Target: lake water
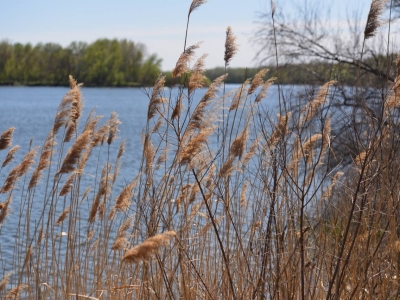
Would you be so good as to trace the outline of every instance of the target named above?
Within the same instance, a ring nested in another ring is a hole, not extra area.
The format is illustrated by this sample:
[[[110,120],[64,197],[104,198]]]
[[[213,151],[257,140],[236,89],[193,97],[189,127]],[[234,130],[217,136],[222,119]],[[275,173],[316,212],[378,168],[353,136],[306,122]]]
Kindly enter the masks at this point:
[[[0,172],[0,188],[12,167],[19,163],[30,147],[30,142],[33,137],[32,146],[42,145],[53,124],[55,115],[60,101],[69,89],[62,87],[0,87],[0,134],[10,127],[16,127],[13,136],[13,145],[20,145],[21,147],[16,156],[15,161]],[[126,182],[132,179],[138,172],[140,164],[142,149],[141,134],[146,125],[148,98],[139,88],[87,88],[83,87],[82,92],[84,99],[84,110],[80,123],[82,127],[91,109],[96,107],[96,115],[103,115],[105,120],[109,117],[112,111],[116,112],[122,123],[119,128],[119,139],[112,146],[111,153],[116,154],[118,152],[119,142],[126,138],[126,150],[121,168],[119,189]],[[0,229],[0,270],[7,270],[7,261],[12,254],[14,243],[15,232],[18,225],[19,201],[14,199],[11,216]],[[277,86],[271,86],[267,99],[263,100],[264,105],[272,110],[277,107]],[[39,203],[37,208],[33,210],[32,221],[39,217],[43,204]],[[206,90],[202,89],[195,92],[195,101],[199,100]],[[4,160],[7,151],[0,151],[0,163]],[[4,202],[8,196],[0,193],[0,202]],[[238,88],[240,85],[227,85],[227,90]],[[173,98],[178,89],[167,90],[166,93],[171,92]],[[93,166],[86,166],[89,174],[95,170]],[[39,197],[43,188],[38,187],[36,193]],[[287,93],[293,92],[293,88],[286,88]],[[21,191],[14,191],[15,196]]]

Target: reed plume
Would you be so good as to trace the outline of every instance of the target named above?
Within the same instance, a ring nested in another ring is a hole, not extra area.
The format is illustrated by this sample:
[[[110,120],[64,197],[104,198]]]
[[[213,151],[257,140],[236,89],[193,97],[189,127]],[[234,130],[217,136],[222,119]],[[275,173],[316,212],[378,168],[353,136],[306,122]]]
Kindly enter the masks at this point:
[[[131,199],[133,196],[133,191],[136,185],[139,178],[140,177],[137,177],[134,179],[126,186],[124,188],[115,200],[115,204],[112,210],[110,215],[110,219],[113,219],[117,211],[123,212],[127,210],[130,207],[131,203]]]
[[[159,105],[165,102],[165,100],[162,96],[165,80],[165,76],[160,75],[156,81],[156,82],[153,88],[148,108],[148,117],[147,115],[148,120],[149,120],[155,116],[155,115],[159,110]]]
[[[68,206],[60,215],[54,225],[57,226],[63,223],[63,222],[67,217],[70,212],[70,206]]]
[[[205,70],[205,59],[208,55],[207,54],[203,54],[196,62],[189,77],[188,90],[189,98],[195,90],[199,88],[203,87],[204,81],[206,78],[203,74]]]
[[[230,154],[234,157],[238,157],[240,160],[242,156],[245,148],[248,136],[248,126],[246,126],[241,133],[237,135],[230,148]]]
[[[277,78],[275,77],[268,79],[262,86],[260,90],[260,91],[256,97],[255,102],[256,103],[260,102],[261,100],[267,96],[267,92],[270,86],[275,82]]]
[[[57,173],[59,174],[63,174],[68,173],[75,170],[75,167],[81,155],[81,154],[89,145],[90,140],[92,135],[92,131],[90,130],[85,130],[77,139],[73,145],[71,146],[66,155],[63,161],[62,165],[60,169]]]
[[[263,79],[266,74],[266,73],[270,70],[266,68],[261,70],[254,76],[254,77],[251,84],[250,88],[248,90],[248,95],[250,95],[260,86],[264,83]]]
[[[175,78],[180,76],[188,71],[187,64],[193,59],[195,52],[194,50],[199,48],[201,43],[197,43],[197,44],[190,46],[184,50],[184,51],[180,56],[173,71],[172,72],[172,77]]]
[[[34,159],[37,154],[38,150],[39,147],[35,147],[25,155],[21,163],[12,169],[9,174],[0,192],[1,193],[5,193],[11,190],[18,179],[27,173],[30,168],[34,163]]]
[[[101,206],[101,198],[104,197],[106,198],[110,193],[111,191],[111,185],[109,184],[112,180],[112,174],[110,174],[111,168],[112,166],[107,161],[103,167],[101,178],[98,191],[92,205],[89,215],[89,222],[92,223],[95,221],[97,213],[102,209]]]
[[[184,146],[180,148],[178,155],[179,161],[180,159],[180,164],[186,164],[190,162],[196,154],[197,155],[201,151],[203,144],[207,142],[208,137],[213,131],[213,129],[209,128],[202,128],[198,134],[190,138],[188,142]]]
[[[368,39],[372,37],[376,34],[376,30],[383,24],[383,22],[380,18],[381,15],[387,2],[387,0],[373,0],[371,4],[368,16],[367,21],[364,32],[364,39]]]
[[[304,118],[301,123],[307,122],[308,121],[312,119],[315,115],[320,107],[326,102],[329,89],[329,87],[336,84],[336,81],[332,80],[324,84],[319,90],[315,99],[306,104],[301,110],[301,113],[304,114]]]
[[[283,138],[288,132],[288,126],[292,113],[288,112],[286,115],[282,116],[278,114],[278,121],[273,131],[269,140],[269,148],[273,148],[279,140]]]
[[[70,193],[73,187],[73,184],[76,177],[76,173],[71,173],[68,177],[63,186],[61,189],[59,196],[65,196]]]
[[[243,164],[247,164],[250,160],[255,154],[258,146],[260,145],[261,139],[262,138],[256,138],[252,143],[250,146],[249,150],[248,150],[243,159]]]
[[[318,133],[317,133],[313,135],[302,144],[301,149],[299,149],[298,157],[301,157],[302,154],[304,158],[305,158],[307,163],[311,161],[313,154],[313,149],[318,141],[323,137],[322,134]]]
[[[182,94],[177,100],[176,104],[174,108],[171,116],[171,120],[173,120],[179,117],[180,117],[183,107],[182,101],[184,98],[184,96]]]
[[[12,136],[13,132],[15,129],[14,127],[10,127],[10,128],[3,132],[0,137],[0,150],[3,150],[11,146],[12,144]]]
[[[33,173],[29,183],[28,188],[30,189],[37,185],[42,175],[42,171],[47,168],[50,164],[50,160],[55,151],[53,147],[57,144],[54,140],[54,136],[53,132],[50,132],[47,137],[44,145],[42,149],[38,164]]]
[[[10,290],[6,297],[6,299],[17,299],[19,297],[23,290],[29,288],[29,286],[24,284],[22,284]]]
[[[126,246],[128,244],[127,235],[127,231],[132,225],[132,218],[130,217],[122,224],[118,230],[117,237],[114,242],[111,249],[115,251],[116,250],[123,250]]]
[[[190,7],[188,15],[190,15],[192,12],[203,4],[207,2],[207,0],[193,0]]]
[[[231,60],[238,50],[237,46],[235,42],[236,40],[236,35],[235,37],[230,26],[229,25],[226,31],[225,51],[224,60],[225,62],[225,66],[228,66]]]
[[[243,185],[240,196],[240,207],[245,207],[247,203],[246,192],[247,194],[248,184],[249,184],[248,181],[245,181],[245,183]]]
[[[233,163],[235,158],[234,156],[230,156],[228,159],[224,164],[220,170],[219,175],[220,178],[226,177],[231,175],[231,174],[234,169]]]
[[[6,287],[9,281],[9,279],[11,275],[11,273],[7,273],[7,275],[6,273],[0,282],[0,292],[4,290],[5,290]]]
[[[249,83],[249,79],[247,79],[236,92],[233,97],[233,98],[229,111],[235,110],[239,108],[239,106],[244,98],[246,97],[247,93],[247,87]]]
[[[109,133],[107,141],[108,145],[109,145],[117,138],[118,128],[119,124],[121,124],[120,120],[119,120],[117,115],[116,112],[112,112],[111,115],[109,122]]]
[[[19,145],[15,145],[17,146],[12,147],[9,151],[7,155],[2,164],[1,168],[3,168],[9,164],[14,158],[14,154],[19,150],[20,146]]]
[[[142,261],[146,262],[154,255],[158,252],[159,248],[166,245],[171,238],[176,236],[176,231],[167,231],[167,232],[160,234],[154,236],[147,239],[141,244],[138,245],[127,251],[122,259],[122,262],[132,263],[136,263]]]
[[[222,84],[226,77],[226,75],[222,75],[215,79],[206,92],[202,98],[192,114],[189,122],[187,131],[185,133],[186,136],[190,135],[191,132],[196,129],[200,130],[205,126],[204,122],[205,110],[207,106],[208,106],[212,99],[214,99],[219,91],[219,88]]]
[[[7,216],[10,214],[11,210],[9,206],[10,206],[12,199],[12,194],[10,194],[7,198],[5,202],[4,203],[0,203],[1,204],[0,219],[0,224],[3,224]]]

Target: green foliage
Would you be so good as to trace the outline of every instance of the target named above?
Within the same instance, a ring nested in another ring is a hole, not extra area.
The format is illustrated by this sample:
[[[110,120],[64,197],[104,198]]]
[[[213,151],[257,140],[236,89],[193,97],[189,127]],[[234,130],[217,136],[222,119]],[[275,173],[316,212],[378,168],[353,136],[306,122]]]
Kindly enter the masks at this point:
[[[19,43],[13,44],[6,41],[0,42],[0,85],[68,85],[67,76],[72,74],[88,86],[139,86],[152,84],[160,72],[161,60],[154,54],[146,58],[146,53],[144,45],[125,40],[119,40],[100,39],[89,45],[82,42],[73,42],[68,47],[64,48],[57,44],[50,43],[33,46],[29,43],[24,45]]]

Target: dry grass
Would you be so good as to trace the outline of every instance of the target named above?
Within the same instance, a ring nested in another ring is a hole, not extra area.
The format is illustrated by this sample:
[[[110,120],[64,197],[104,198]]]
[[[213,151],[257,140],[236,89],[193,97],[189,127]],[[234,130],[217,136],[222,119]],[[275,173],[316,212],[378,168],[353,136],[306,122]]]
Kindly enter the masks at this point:
[[[381,91],[381,98],[341,112],[344,118],[338,118],[339,109],[334,105],[335,81],[329,81],[316,92],[309,95],[302,106],[293,99],[281,100],[279,114],[269,114],[264,99],[275,78],[265,78],[267,70],[263,70],[232,93],[223,94],[226,75],[218,77],[196,102],[195,97],[203,83],[204,55],[190,69],[189,65],[199,45],[185,46],[174,71],[174,76],[183,76],[187,84],[177,87],[177,95],[169,97],[164,90],[164,77],[160,75],[149,95],[147,122],[143,135],[143,155],[140,169],[120,189],[116,183],[126,146],[123,141],[114,155],[110,151],[118,136],[119,121],[115,112],[105,123],[91,113],[82,130],[78,132],[82,109],[80,86],[71,76],[71,89],[61,101],[53,126],[43,146],[35,168],[31,173],[38,148],[31,147],[20,163],[12,161],[18,146],[0,152],[4,166],[14,163],[8,174],[1,173],[0,227],[12,217],[20,224],[15,232],[0,231],[0,242],[14,240],[13,256],[6,265],[13,272],[0,275],[0,299],[320,299],[396,299],[400,297],[400,214],[399,140],[398,81]],[[336,157],[333,146],[336,141],[331,128],[346,122],[352,150],[345,154],[352,157],[351,164],[332,164]],[[227,67],[237,50],[233,32],[228,27],[225,63]],[[0,136],[0,150],[11,148],[13,128],[9,128]],[[91,159],[95,149],[107,152],[107,160]],[[376,20],[371,21],[365,39],[376,31]],[[193,0],[188,16],[205,2]],[[372,17],[377,18],[381,2],[374,1]],[[86,174],[85,168],[89,164],[97,165],[95,174]],[[41,209],[39,220],[31,218],[32,211]],[[358,86],[359,98],[363,97],[363,87]],[[0,246],[0,258],[5,257]]]

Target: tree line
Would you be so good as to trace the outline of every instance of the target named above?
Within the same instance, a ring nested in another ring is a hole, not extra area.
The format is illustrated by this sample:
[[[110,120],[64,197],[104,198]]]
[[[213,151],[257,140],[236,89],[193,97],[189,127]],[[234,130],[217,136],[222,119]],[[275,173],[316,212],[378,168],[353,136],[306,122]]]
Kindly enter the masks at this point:
[[[68,75],[72,75],[87,86],[135,86],[152,85],[160,73],[161,61],[155,54],[147,56],[145,45],[128,40],[100,39],[90,44],[82,42],[73,42],[67,47],[63,47],[59,44],[51,43],[33,45],[17,43],[13,44],[7,41],[0,42],[0,85],[39,85],[64,86],[68,85]]]

